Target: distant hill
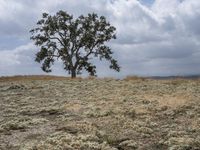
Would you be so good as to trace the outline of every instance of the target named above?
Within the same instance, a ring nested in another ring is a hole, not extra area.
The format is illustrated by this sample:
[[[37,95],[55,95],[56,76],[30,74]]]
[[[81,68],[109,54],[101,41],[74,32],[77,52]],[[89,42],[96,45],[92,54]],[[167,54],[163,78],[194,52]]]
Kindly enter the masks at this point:
[[[155,79],[163,80],[168,79],[175,79],[179,78],[188,79],[200,79],[200,75],[190,75],[186,76],[152,76],[148,78]]]

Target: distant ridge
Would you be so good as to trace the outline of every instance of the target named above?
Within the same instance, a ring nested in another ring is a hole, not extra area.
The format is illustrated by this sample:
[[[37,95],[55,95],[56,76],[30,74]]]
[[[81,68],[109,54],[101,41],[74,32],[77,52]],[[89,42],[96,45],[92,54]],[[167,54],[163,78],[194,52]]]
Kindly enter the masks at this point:
[[[178,79],[176,78],[185,79],[200,79],[200,75],[187,75],[185,76],[151,76],[148,78],[153,79],[165,80],[168,79]]]

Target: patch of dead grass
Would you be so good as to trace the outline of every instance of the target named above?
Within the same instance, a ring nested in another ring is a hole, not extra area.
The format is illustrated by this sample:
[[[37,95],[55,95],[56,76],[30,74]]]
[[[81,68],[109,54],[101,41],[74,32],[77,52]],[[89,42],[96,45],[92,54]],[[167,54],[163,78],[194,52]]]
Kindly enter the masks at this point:
[[[127,81],[139,81],[137,80],[142,81],[143,81],[147,79],[148,78],[137,76],[128,76],[126,77],[122,80]]]
[[[67,103],[67,105],[66,103],[64,107],[65,109],[66,110],[74,112],[79,112],[83,107],[83,105],[76,103]]]
[[[159,105],[159,107],[167,106],[172,108],[176,108],[184,105],[190,102],[191,100],[191,98],[183,94],[181,95],[170,95],[166,94],[161,96],[157,95],[150,94],[146,94],[145,96],[144,94],[144,98],[150,101],[157,101]]]

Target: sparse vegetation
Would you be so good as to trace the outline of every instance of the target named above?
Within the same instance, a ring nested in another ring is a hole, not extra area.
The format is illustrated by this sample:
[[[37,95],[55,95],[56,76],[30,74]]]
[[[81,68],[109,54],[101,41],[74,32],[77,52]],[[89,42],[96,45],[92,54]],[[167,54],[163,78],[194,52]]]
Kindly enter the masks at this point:
[[[106,79],[99,79],[95,78],[91,79],[73,79],[61,77],[37,76],[29,76],[25,77],[9,77],[0,78],[0,149],[3,150],[63,150],[116,150],[169,150],[200,150],[200,80],[186,80],[182,79],[164,80],[157,80],[149,79],[141,80],[141,78],[124,80]]]

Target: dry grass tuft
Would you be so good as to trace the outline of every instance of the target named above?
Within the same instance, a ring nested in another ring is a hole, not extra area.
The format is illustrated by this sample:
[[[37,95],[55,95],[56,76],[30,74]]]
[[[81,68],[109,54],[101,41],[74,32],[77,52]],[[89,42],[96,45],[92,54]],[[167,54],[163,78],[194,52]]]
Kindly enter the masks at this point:
[[[133,81],[131,80],[136,81],[134,80],[138,81],[136,80],[143,81],[147,79],[148,78],[137,76],[128,76],[126,77],[122,80],[127,81]]]

